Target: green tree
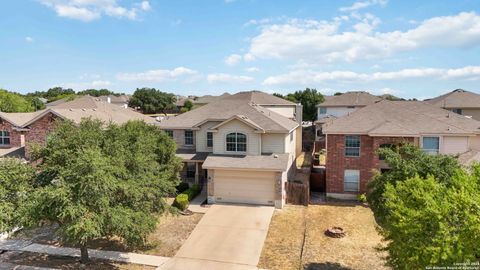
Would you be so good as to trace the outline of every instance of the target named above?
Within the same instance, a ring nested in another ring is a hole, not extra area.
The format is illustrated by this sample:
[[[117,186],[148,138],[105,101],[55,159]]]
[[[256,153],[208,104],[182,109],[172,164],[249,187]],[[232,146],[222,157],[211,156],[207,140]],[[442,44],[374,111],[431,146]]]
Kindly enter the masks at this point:
[[[7,91],[7,90],[0,89],[0,111],[5,112],[29,112],[34,111],[34,109],[31,103],[23,96],[17,93]]]
[[[118,96],[122,94],[114,93],[114,92],[107,89],[99,89],[101,90],[93,89],[86,89],[88,90],[84,90],[77,93],[79,95],[88,95],[96,97],[112,95],[115,95]]]
[[[175,155],[176,146],[173,140],[155,126],[148,125],[143,122],[129,122],[120,126],[113,124],[106,125],[99,121],[84,119],[79,125],[66,121],[60,124],[49,137],[46,146],[33,154],[42,163],[38,166],[41,171],[36,180],[37,187],[33,193],[29,202],[28,213],[24,215],[29,217],[27,225],[33,225],[42,220],[48,220],[59,224],[59,233],[65,242],[80,246],[82,262],[88,261],[87,248],[89,241],[103,237],[116,236],[121,237],[126,245],[135,246],[144,244],[147,235],[155,230],[157,219],[155,214],[162,213],[167,207],[164,197],[175,192],[175,187],[179,182],[179,172],[181,168],[181,162]]]
[[[390,253],[386,261],[396,269],[424,269],[429,266],[452,266],[456,263],[473,262],[480,260],[480,166],[477,165],[471,174],[459,169],[446,183],[430,175],[425,178],[418,176],[399,181],[395,184],[387,183],[384,194],[386,208],[389,209],[390,214],[381,231],[387,241],[386,250]]]
[[[319,92],[315,89],[306,88],[306,90],[301,91],[297,91],[281,98],[297,103],[301,103],[303,107],[303,119],[309,121],[314,121],[316,118],[317,110],[316,106],[320,103],[324,101],[324,96]]]
[[[32,185],[35,172],[31,166],[18,159],[12,158],[0,158],[0,233],[12,230],[14,228],[20,224],[23,216],[19,210],[20,207],[23,206],[28,196],[32,189]]]
[[[75,95],[75,91],[74,90],[69,88],[67,89],[60,87],[55,87],[48,89],[41,97],[47,98],[48,102],[52,102],[63,98],[70,97]]]
[[[31,105],[35,111],[45,109],[46,106],[44,102],[41,101],[39,97],[27,97],[27,100],[29,100]]]
[[[184,108],[188,109],[186,110],[189,111],[193,108],[193,103],[192,101],[187,99],[184,103]]]
[[[154,88],[141,88],[136,90],[132,96],[129,101],[129,107],[139,108],[143,113],[164,113],[165,115],[166,110],[173,109],[175,106],[175,102],[176,100],[173,94],[160,91]]]
[[[431,155],[422,151],[417,147],[407,142],[401,146],[393,148],[383,148],[379,149],[378,154],[382,156],[390,168],[388,172],[382,174],[377,173],[369,183],[369,190],[367,198],[378,222],[381,226],[387,220],[390,214],[389,210],[386,206],[386,198],[383,196],[387,183],[394,185],[399,181],[403,181],[417,175],[425,179],[429,174],[442,183],[448,183],[452,177],[461,166],[453,156],[443,155]]]

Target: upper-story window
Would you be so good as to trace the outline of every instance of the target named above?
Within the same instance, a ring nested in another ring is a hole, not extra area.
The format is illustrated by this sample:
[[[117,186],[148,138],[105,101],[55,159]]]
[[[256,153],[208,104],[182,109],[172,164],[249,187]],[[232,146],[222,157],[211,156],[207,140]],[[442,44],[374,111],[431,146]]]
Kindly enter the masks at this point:
[[[319,107],[319,114],[322,115],[327,114],[327,108],[325,107]]]
[[[462,115],[462,109],[456,108],[451,110],[453,111],[452,112]]]
[[[242,133],[238,133],[234,132],[235,133],[231,133],[227,134],[226,139],[226,151],[231,152],[246,152],[247,150],[247,139],[246,135]]]
[[[213,133],[211,132],[207,132],[207,147],[213,147]]]
[[[345,156],[354,157],[359,157],[360,155],[360,136],[345,136]]]
[[[4,145],[10,145],[10,133],[7,131],[0,131],[0,145],[6,146]]]
[[[423,137],[422,140],[422,150],[427,153],[431,154],[435,154],[439,153],[439,149],[440,143],[439,137]]]
[[[185,145],[193,145],[193,131],[191,130],[185,130],[184,134],[185,140],[184,138]]]
[[[173,138],[173,130],[164,130],[164,131],[169,137]]]

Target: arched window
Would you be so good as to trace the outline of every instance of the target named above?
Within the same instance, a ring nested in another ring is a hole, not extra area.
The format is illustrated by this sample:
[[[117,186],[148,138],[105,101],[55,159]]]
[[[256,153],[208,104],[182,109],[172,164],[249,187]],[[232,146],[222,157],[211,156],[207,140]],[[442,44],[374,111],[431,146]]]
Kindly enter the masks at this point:
[[[0,145],[6,146],[4,145],[10,145],[10,133],[7,131],[1,131],[0,129]]]
[[[226,139],[226,151],[231,152],[246,152],[247,150],[247,138],[245,134],[241,133],[234,132],[232,133],[227,134]]]

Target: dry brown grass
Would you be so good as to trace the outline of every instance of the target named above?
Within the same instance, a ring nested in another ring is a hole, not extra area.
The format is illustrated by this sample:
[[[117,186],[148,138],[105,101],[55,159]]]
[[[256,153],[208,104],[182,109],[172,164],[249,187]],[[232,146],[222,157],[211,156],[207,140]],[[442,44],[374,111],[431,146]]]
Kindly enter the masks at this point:
[[[156,269],[155,267],[136,264],[131,264],[107,261],[105,260],[93,259],[87,264],[81,264],[78,258],[59,256],[55,256],[43,254],[27,252],[20,252],[10,251],[0,255],[0,265],[3,263],[9,263],[15,265],[19,265],[51,268],[71,270],[75,269],[108,270],[151,270]],[[7,269],[6,267],[1,269]]]
[[[264,245],[258,266],[259,268],[274,269],[283,269],[287,270],[292,269],[299,269],[301,262],[300,257],[304,233],[306,208],[302,206],[287,205],[283,210],[275,210]]]
[[[259,267],[270,269],[306,269],[310,270],[331,269],[341,270],[354,269],[390,269],[384,266],[384,258],[385,254],[377,251],[377,247],[381,245],[381,238],[376,230],[373,215],[370,209],[359,205],[349,204],[337,205],[312,205],[305,207],[288,205],[282,210],[276,211],[271,223],[260,261]],[[331,238],[324,235],[324,231],[331,226],[341,226],[347,231],[347,236],[341,239]],[[302,259],[300,257],[304,228],[306,233]]]

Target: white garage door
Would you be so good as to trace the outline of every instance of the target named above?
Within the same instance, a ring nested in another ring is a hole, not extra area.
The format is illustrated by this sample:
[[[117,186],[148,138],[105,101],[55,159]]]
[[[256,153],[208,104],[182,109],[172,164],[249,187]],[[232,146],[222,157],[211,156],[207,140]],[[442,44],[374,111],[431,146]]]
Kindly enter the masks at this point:
[[[241,203],[256,204],[269,205],[273,205],[275,196],[274,172],[250,171],[218,170],[215,170],[214,175],[214,188],[215,200],[218,202]]]

